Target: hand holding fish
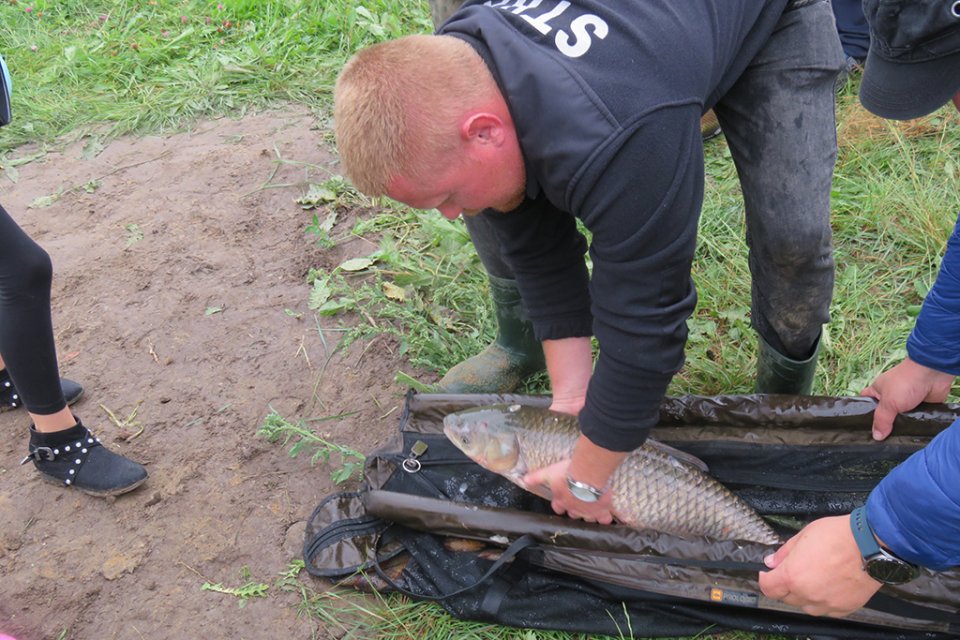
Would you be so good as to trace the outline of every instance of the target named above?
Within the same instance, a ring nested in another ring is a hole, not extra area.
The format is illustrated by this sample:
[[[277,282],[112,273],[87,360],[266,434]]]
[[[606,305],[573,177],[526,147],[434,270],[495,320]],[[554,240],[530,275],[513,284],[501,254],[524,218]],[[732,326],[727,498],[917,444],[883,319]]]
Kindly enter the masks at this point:
[[[584,405],[593,367],[591,340],[587,338],[569,338],[557,340],[543,340],[543,348],[552,390],[552,400],[550,410],[577,416]]]
[[[570,458],[531,470],[521,478],[521,486],[550,500],[553,510],[560,515],[566,514],[573,518],[610,525],[614,520],[612,496],[607,492],[594,502],[586,502],[578,499],[569,491],[567,479],[571,477],[592,487],[607,487],[612,474],[627,455],[600,449],[580,434]],[[543,341],[543,347],[552,389],[551,411],[572,416],[574,421],[584,406],[593,365],[591,339],[584,337]],[[609,461],[604,454],[613,454]]]
[[[607,491],[595,502],[590,503],[579,500],[570,493],[566,480],[571,461],[567,459],[530,472],[521,479],[527,490],[540,494],[539,488],[544,487],[550,493],[551,506],[556,513],[560,515],[566,514],[570,517],[603,524],[611,524],[614,519],[612,511],[613,506],[611,493]]]

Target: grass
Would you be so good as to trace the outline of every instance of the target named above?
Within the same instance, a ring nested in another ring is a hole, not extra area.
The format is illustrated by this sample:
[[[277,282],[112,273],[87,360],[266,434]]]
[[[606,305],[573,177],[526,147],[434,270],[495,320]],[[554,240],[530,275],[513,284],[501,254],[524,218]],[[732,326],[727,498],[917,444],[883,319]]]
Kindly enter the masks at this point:
[[[359,47],[401,34],[431,30],[427,5],[420,0],[252,0],[46,1],[6,0],[0,4],[0,48],[14,76],[14,123],[0,131],[0,162],[8,179],[16,181],[16,167],[43,155],[42,150],[84,138],[91,154],[120,134],[168,133],[189,127],[200,118],[243,114],[292,102],[310,107],[322,127],[328,124],[331,86],[343,61]],[[935,276],[943,248],[960,208],[960,117],[948,109],[921,120],[897,124],[873,118],[857,105],[855,80],[838,96],[839,155],[833,190],[833,222],[837,275],[831,322],[826,329],[814,391],[830,395],[856,394],[880,372],[899,361],[919,307]],[[385,334],[394,336],[414,370],[441,372],[484,347],[494,336],[495,328],[483,271],[462,224],[431,214],[421,215],[393,203],[367,199],[334,180],[303,195],[304,225],[321,246],[332,247],[345,238],[330,234],[338,211],[359,207],[368,211],[349,233],[370,238],[377,248],[363,259],[328,271],[312,270],[305,292],[315,313],[346,318],[341,345]],[[749,321],[749,282],[739,186],[723,137],[707,143],[707,186],[694,272],[701,297],[690,326],[687,364],[670,386],[671,394],[750,392],[757,344]],[[302,566],[285,574],[279,588],[298,592],[303,613],[341,630],[343,637],[383,638],[428,637],[447,638],[566,639],[579,637],[455,621],[434,604],[413,603],[397,595],[378,598],[314,590],[317,583],[299,576]],[[273,414],[260,433],[289,447],[290,455],[309,450],[316,462],[340,461],[337,478],[347,479],[363,455],[321,438],[308,420],[292,422]],[[529,381],[525,392],[546,391],[544,376]],[[243,596],[259,596],[264,590],[258,582]],[[752,634],[731,633],[727,640],[754,638]]]
[[[359,7],[350,0],[226,0],[222,2],[158,0],[142,2],[104,0],[6,1],[0,4],[0,48],[12,73],[14,122],[0,135],[0,153],[28,142],[52,143],[66,136],[92,135],[109,137],[131,132],[168,132],[187,126],[201,116],[224,115],[241,116],[247,111],[290,102],[308,105],[319,113],[328,102],[335,75],[345,58],[359,46],[414,30],[427,30],[430,24],[424,4],[402,0],[378,0]]]

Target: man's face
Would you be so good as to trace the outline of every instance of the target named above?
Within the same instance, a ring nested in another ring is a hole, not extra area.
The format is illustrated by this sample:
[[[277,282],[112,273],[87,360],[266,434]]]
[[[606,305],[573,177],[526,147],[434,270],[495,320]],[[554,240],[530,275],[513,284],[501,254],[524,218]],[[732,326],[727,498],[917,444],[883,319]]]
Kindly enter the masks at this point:
[[[390,183],[386,194],[391,198],[414,208],[423,210],[436,209],[447,219],[455,219],[461,214],[474,215],[487,208],[505,212],[516,208],[523,200],[525,183],[523,162],[518,153],[516,158],[502,158],[497,162],[489,162],[483,159],[456,157],[430,178],[416,181],[401,175],[396,177]]]

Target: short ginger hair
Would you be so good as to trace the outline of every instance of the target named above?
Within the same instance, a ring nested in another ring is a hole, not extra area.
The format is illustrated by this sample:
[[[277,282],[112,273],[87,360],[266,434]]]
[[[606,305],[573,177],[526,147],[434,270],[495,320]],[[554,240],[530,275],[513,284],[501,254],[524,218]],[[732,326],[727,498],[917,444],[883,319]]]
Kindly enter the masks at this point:
[[[344,172],[358,190],[370,196],[383,195],[392,179],[401,174],[414,180],[428,176],[445,164],[444,158],[456,150],[459,140],[458,119],[471,108],[485,103],[496,86],[483,60],[469,44],[452,36],[414,35],[377,44],[359,51],[347,62],[339,75],[334,92],[334,119],[336,143]]]

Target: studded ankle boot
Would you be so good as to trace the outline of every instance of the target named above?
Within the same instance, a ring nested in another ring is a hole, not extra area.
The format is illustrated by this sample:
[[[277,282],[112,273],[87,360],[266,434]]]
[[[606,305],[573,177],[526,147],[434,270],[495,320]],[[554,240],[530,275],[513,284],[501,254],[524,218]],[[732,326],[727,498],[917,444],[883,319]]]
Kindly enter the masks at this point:
[[[0,369],[0,412],[15,409],[19,407],[23,404],[21,397],[6,369]],[[80,399],[84,391],[83,386],[71,379],[61,378],[61,388],[67,405],[71,405]]]
[[[74,487],[88,494],[100,497],[116,496],[133,490],[145,481],[148,474],[143,466],[107,449],[79,420],[75,426],[65,430],[47,433],[38,431],[31,425],[30,434],[29,453],[20,463],[32,461],[44,480],[61,484],[66,487]]]

